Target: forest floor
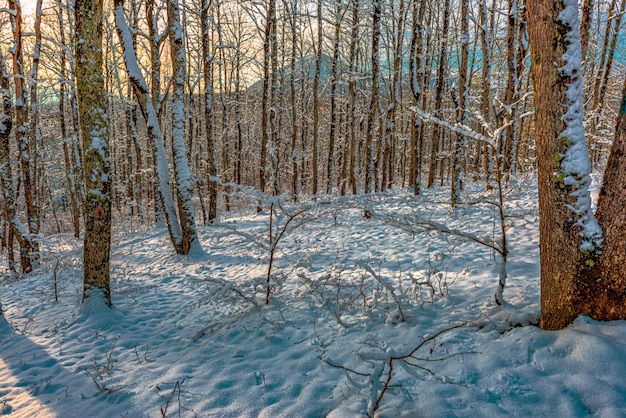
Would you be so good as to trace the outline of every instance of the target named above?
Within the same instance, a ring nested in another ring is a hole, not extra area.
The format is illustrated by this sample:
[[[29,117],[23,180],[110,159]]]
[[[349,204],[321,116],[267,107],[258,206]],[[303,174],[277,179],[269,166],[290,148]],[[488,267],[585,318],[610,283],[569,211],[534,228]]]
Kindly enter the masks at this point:
[[[116,221],[111,262],[113,308],[109,308],[93,297],[82,306],[81,242],[68,234],[48,236],[42,244],[42,267],[25,277],[3,276],[0,296],[5,312],[0,321],[0,414],[21,417],[358,417],[374,414],[381,417],[443,416],[482,417],[535,416],[572,417],[626,417],[626,321],[602,323],[581,317],[563,331],[547,332],[536,327],[539,317],[539,266],[537,194],[534,179],[519,179],[505,197],[510,249],[504,307],[496,305],[493,298],[498,278],[498,255],[489,247],[452,234],[420,230],[419,224],[445,225],[487,242],[499,240],[499,221],[492,197],[473,186],[464,190],[464,199],[473,201],[453,210],[448,203],[449,190],[430,190],[418,197],[399,192],[294,204],[273,200],[273,238],[284,231],[279,241],[269,239],[269,201],[262,212],[254,214],[255,203],[233,212],[216,224],[198,228],[204,254],[175,256],[165,229],[148,229],[129,219]],[[270,304],[265,305],[267,272],[272,243],[276,244],[270,280]]]

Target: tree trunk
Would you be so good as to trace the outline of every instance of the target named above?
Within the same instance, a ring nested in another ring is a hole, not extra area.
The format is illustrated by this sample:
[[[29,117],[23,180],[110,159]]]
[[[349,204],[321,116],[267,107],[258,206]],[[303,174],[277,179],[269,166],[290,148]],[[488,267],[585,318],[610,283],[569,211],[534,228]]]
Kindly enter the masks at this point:
[[[290,17],[291,44],[290,65],[290,70],[291,76],[289,77],[290,99],[291,123],[291,165],[292,167],[291,190],[294,200],[297,200],[298,192],[298,156],[297,143],[298,133],[297,110],[297,103],[295,87],[297,46],[297,42],[298,30],[297,25],[298,1],[294,0],[291,4],[292,9]]]
[[[582,24],[581,25],[581,48],[582,52],[581,55],[584,65],[586,60],[587,54],[588,45],[590,37],[590,30],[591,26],[593,9],[594,5],[594,0],[583,0]]]
[[[167,0],[167,10],[173,78],[172,89],[172,116],[173,120],[172,133],[172,143],[174,170],[177,186],[178,209],[182,231],[182,254],[186,254],[192,251],[201,251],[195,228],[195,210],[193,204],[193,187],[190,169],[187,157],[184,107],[186,76],[186,61],[178,0]]]
[[[413,95],[412,106],[418,106],[420,97],[422,93],[422,87],[421,82],[423,78],[422,58],[423,48],[423,35],[424,31],[423,24],[426,6],[425,0],[413,0],[413,13],[412,34],[410,50],[409,65],[411,91]],[[409,186],[412,187],[414,195],[418,195],[420,191],[421,175],[421,137],[420,133],[421,119],[413,111],[411,127],[411,154],[409,180]],[[419,1],[419,12],[418,9],[418,1]]]
[[[311,163],[312,167],[312,193],[315,197],[318,191],[318,155],[319,129],[319,114],[320,110],[319,99],[319,89],[322,54],[322,32],[323,28],[322,21],[322,11],[321,0],[317,0],[317,39],[314,46],[316,54],[314,78],[313,79],[313,128],[312,147],[311,151],[312,159]]]
[[[391,82],[389,102],[386,114],[385,134],[383,147],[382,164],[381,192],[385,190],[393,185],[395,170],[394,171],[395,163],[392,159],[395,140],[396,130],[396,114],[400,99],[400,79],[402,72],[402,51],[404,43],[404,23],[405,11],[404,0],[400,0],[398,8],[397,21],[397,27],[394,28],[394,33],[396,37],[394,46],[393,73]]]
[[[110,306],[111,300],[109,281],[110,270],[111,220],[111,183],[107,111],[101,107],[107,103],[104,85],[102,44],[103,22],[103,0],[84,0],[75,4],[76,39],[75,46],[77,95],[83,143],[85,183],[86,190],[84,214],[85,232],[83,257],[84,271],[85,297],[89,296],[92,288],[101,290]]]
[[[372,23],[371,60],[372,82],[370,96],[370,100],[367,115],[367,122],[365,136],[364,164],[365,174],[365,193],[371,193],[374,189],[374,184],[376,183],[372,143],[374,132],[374,122],[378,113],[379,108],[378,103],[379,97],[378,87],[379,67],[380,20],[381,10],[380,0],[373,0]]]
[[[153,108],[157,117],[156,121],[160,124],[162,117],[162,103],[164,99],[161,96],[161,69],[160,52],[162,43],[164,42],[165,36],[159,33],[158,20],[155,15],[155,7],[154,0],[148,0],[146,3],[146,19],[148,28],[149,42],[149,52],[151,68],[151,75],[150,96]],[[152,150],[152,158],[154,162],[156,172],[153,176],[152,185],[155,203],[155,221],[157,225],[166,222],[165,208],[163,206],[163,198],[160,191],[160,183],[157,164],[158,156],[155,154],[156,150],[155,145],[149,137],[149,146]]]
[[[59,83],[59,102],[60,124],[63,147],[64,158],[66,170],[65,172],[72,215],[73,227],[75,239],[80,237],[80,220],[79,203],[80,195],[77,190],[77,186],[74,175],[75,170],[70,150],[73,149],[66,122],[66,85],[67,81],[66,74],[66,53],[64,49],[60,54],[60,67],[61,71]],[[65,45],[65,24],[63,16],[63,7],[59,2],[58,20],[59,24],[60,40],[63,45]]]
[[[337,105],[338,63],[340,48],[340,39],[342,18],[343,14],[341,8],[341,1],[336,1],[335,8],[336,20],[334,24],[334,30],[333,53],[331,65],[331,115],[329,139],[327,167],[327,176],[326,193],[330,196],[332,193],[334,168],[334,150],[336,141],[338,113],[337,110]]]
[[[129,80],[137,97],[140,108],[146,121],[148,138],[153,150],[157,174],[156,180],[157,192],[155,197],[159,200],[164,213],[165,219],[173,246],[178,254],[186,254],[189,250],[188,244],[184,243],[182,228],[177,216],[174,201],[170,187],[169,180],[168,166],[163,135],[158,120],[158,116],[149,93],[147,84],[137,64],[137,59],[132,44],[130,31],[126,24],[123,8],[123,0],[115,0],[115,13],[116,25],[121,42],[122,52],[127,69]]]
[[[450,0],[445,0],[444,8],[443,25],[439,55],[438,59],[439,61],[438,66],[437,81],[435,89],[435,106],[434,111],[436,116],[440,117],[443,98],[445,79],[445,73],[447,66],[447,43],[450,9],[449,11]],[[435,178],[438,159],[438,150],[443,150],[441,134],[441,128],[436,124],[433,129],[431,140],[430,153],[429,171],[427,187],[429,188],[433,185]]]
[[[261,109],[262,113],[261,118],[261,149],[259,173],[259,187],[262,192],[265,191],[267,177],[267,156],[269,140],[269,129],[268,125],[269,121],[271,104],[270,101],[270,66],[271,44],[271,39],[273,31],[273,25],[275,18],[275,14],[276,0],[269,0],[266,18],[263,45],[263,50],[264,54],[263,61],[263,87]]]
[[[31,146],[31,139],[29,135],[29,114],[22,49],[23,44],[22,21],[22,12],[19,0],[8,0],[8,7],[16,12],[10,16],[14,39],[14,44],[11,50],[13,57],[13,68],[15,92],[15,119],[16,137],[19,149],[20,170],[26,210],[27,223],[31,247],[30,252],[31,261],[36,267],[39,249],[34,237],[38,234],[39,218],[36,206],[34,177],[33,162],[34,150]],[[25,252],[26,248],[21,248],[21,253]],[[35,60],[35,65],[39,62]]]
[[[203,0],[202,5],[201,19],[202,41],[203,74],[204,80],[204,104],[205,134],[207,146],[208,186],[208,197],[209,201],[208,210],[208,222],[212,223],[217,216],[217,184],[211,178],[217,175],[217,165],[215,153],[213,126],[213,101],[214,97],[213,88],[213,56],[209,37],[210,31],[210,16],[209,12],[212,2],[211,0]]]
[[[469,23],[469,0],[462,0],[461,5],[461,61],[459,69],[459,107],[457,110],[457,121],[466,127],[467,124],[467,108],[469,100],[467,80],[468,65]],[[465,139],[458,134],[454,146],[454,159],[452,168],[451,193],[451,203],[454,208],[460,202],[460,195],[462,182],[461,175],[461,171],[465,147]]]
[[[589,159],[583,129],[582,89],[578,11],[576,0],[558,1],[543,0],[528,2],[528,27],[532,52],[532,72],[536,113],[535,129],[537,141],[540,224],[541,304],[541,327],[545,329],[560,329],[569,324],[580,312],[580,297],[587,285],[585,278],[590,276],[590,269],[595,263],[597,247],[601,239],[601,232],[591,211],[588,188],[589,182]]]
[[[11,98],[9,80],[5,65],[4,58],[0,51],[0,92],[2,103],[2,115],[0,119],[0,175],[2,195],[2,200],[4,204],[4,209],[7,220],[10,224],[9,230],[8,249],[11,253],[9,257],[10,265],[12,265],[13,257],[12,253],[13,249],[13,237],[17,237],[20,247],[20,260],[22,272],[27,273],[33,270],[31,259],[31,254],[33,250],[32,240],[29,234],[22,224],[17,214],[16,205],[16,199],[10,162],[10,153],[9,140],[12,127],[11,110]]]
[[[352,13],[352,22],[349,61],[348,103],[349,121],[349,129],[348,136],[350,152],[348,172],[349,180],[352,190],[352,194],[356,196],[357,190],[357,177],[356,173],[358,165],[358,161],[357,157],[360,151],[360,140],[357,145],[357,118],[356,111],[357,107],[356,98],[356,61],[358,32],[359,10],[359,0],[353,0]]]
[[[626,183],[626,83],[625,81],[615,135],[610,154],[604,174],[603,185],[600,192],[596,214],[604,233],[604,243],[598,266],[597,280],[591,282],[592,290],[586,299],[582,312],[599,320],[626,319],[626,241],[623,234],[626,229],[626,195],[623,188]]]

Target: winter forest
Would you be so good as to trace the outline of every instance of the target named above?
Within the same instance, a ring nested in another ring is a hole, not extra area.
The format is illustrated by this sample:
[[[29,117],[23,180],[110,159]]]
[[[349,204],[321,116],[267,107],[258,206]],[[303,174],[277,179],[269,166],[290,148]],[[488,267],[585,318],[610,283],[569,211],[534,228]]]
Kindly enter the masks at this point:
[[[517,416],[618,417],[626,415],[626,192],[626,44],[622,23],[625,0],[9,0],[0,9],[0,415],[19,417],[496,417]]]

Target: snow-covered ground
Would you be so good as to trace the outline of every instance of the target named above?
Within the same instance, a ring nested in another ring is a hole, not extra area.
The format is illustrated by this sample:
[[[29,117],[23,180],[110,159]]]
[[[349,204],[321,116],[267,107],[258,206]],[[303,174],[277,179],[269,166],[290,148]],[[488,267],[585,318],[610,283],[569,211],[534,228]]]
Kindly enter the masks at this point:
[[[429,191],[418,198],[399,193],[318,202],[299,207],[283,204],[284,212],[271,223],[275,236],[285,229],[276,247],[271,277],[270,305],[265,305],[266,278],[270,251],[268,210],[253,215],[252,206],[222,220],[219,225],[199,228],[205,255],[175,256],[165,230],[146,230],[129,220],[117,223],[111,262],[113,306],[110,310],[91,297],[82,308],[81,242],[66,234],[46,238],[42,268],[22,279],[4,277],[0,297],[6,314],[0,320],[0,414],[21,417],[325,417],[354,417],[373,412],[379,417],[501,416],[626,417],[626,322],[599,323],[583,317],[561,332],[538,330],[539,306],[538,221],[535,190],[531,181],[517,185],[506,195],[510,249],[505,307],[495,306],[494,297],[498,273],[497,256],[489,247],[435,232],[407,233],[392,224],[400,220],[433,221],[484,239],[499,239],[496,208],[487,202],[451,209],[446,203],[449,190]],[[284,229],[287,215],[297,215]],[[476,190],[465,190],[466,196],[477,196]],[[419,347],[411,357],[400,359]]]

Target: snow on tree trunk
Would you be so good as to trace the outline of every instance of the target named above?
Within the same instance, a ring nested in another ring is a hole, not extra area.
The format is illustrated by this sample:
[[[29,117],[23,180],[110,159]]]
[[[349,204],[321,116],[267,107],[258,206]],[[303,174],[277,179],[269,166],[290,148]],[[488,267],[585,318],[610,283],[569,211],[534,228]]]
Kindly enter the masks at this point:
[[[121,40],[122,52],[129,79],[138,99],[139,105],[146,121],[148,135],[154,149],[158,190],[157,197],[160,201],[163,209],[171,240],[177,253],[186,254],[183,242],[182,229],[177,217],[174,201],[171,191],[169,181],[168,166],[163,137],[158,120],[158,116],[149,93],[147,84],[138,66],[136,55],[133,46],[131,33],[126,23],[123,8],[123,0],[115,0],[115,17],[118,34]]]
[[[31,158],[33,154],[29,136],[29,113],[23,56],[23,41],[22,12],[19,0],[9,0],[8,5],[12,12],[10,16],[11,26],[14,38],[14,44],[10,49],[13,59],[13,64],[15,103],[15,133],[19,149],[20,171],[26,209],[26,216],[31,248],[30,252],[31,262],[36,265],[39,251],[38,245],[33,238],[39,233],[38,228],[39,224],[38,211],[35,204],[32,162]],[[25,253],[26,248],[21,248],[20,252]]]
[[[85,297],[89,297],[93,289],[100,289],[109,305],[111,300],[109,283],[110,269],[111,217],[111,184],[108,127],[108,119],[105,108],[100,107],[107,103],[104,85],[102,44],[103,22],[103,0],[85,0],[75,3],[75,14],[76,35],[75,44],[76,78],[78,105],[83,142],[85,186],[86,190],[84,214],[85,230],[83,259],[84,271]]]
[[[174,167],[177,186],[178,207],[182,232],[182,255],[191,252],[201,251],[195,228],[195,212],[192,199],[193,187],[190,168],[188,162],[186,148],[185,117],[184,110],[184,90],[187,78],[185,50],[183,43],[183,33],[180,21],[179,5],[177,0],[168,0],[167,5],[168,22],[170,33],[170,46],[173,69],[172,111],[173,115],[172,142]]]
[[[22,272],[25,273],[32,271],[32,264],[30,256],[33,250],[32,241],[28,232],[21,223],[16,211],[15,193],[9,156],[10,152],[9,140],[12,127],[11,112],[11,99],[9,77],[6,72],[6,68],[4,58],[0,51],[0,97],[2,100],[2,114],[0,117],[0,188],[2,192],[2,201],[6,218],[10,225],[10,230],[9,234],[16,236],[20,245],[20,259]],[[12,244],[12,239],[9,239],[9,244],[8,249],[11,253],[9,260],[12,261],[12,253],[13,249]]]
[[[584,278],[595,263],[597,249],[601,243],[602,233],[591,211],[591,201],[588,189],[590,165],[583,125],[581,47],[577,0],[554,1],[550,0],[528,2],[528,27],[530,39],[536,115],[535,125],[538,157],[539,204],[540,216],[541,306],[541,326],[545,329],[560,329],[569,324],[579,312],[578,298]]]

